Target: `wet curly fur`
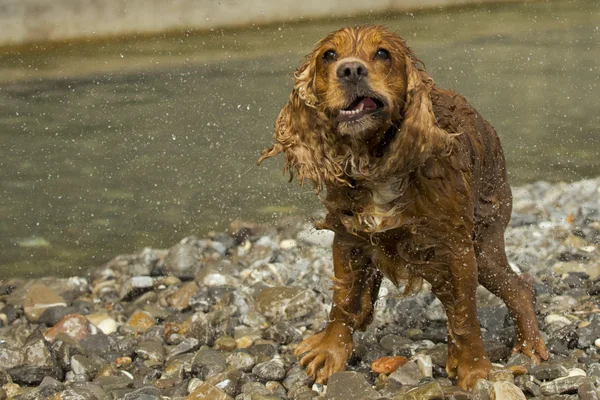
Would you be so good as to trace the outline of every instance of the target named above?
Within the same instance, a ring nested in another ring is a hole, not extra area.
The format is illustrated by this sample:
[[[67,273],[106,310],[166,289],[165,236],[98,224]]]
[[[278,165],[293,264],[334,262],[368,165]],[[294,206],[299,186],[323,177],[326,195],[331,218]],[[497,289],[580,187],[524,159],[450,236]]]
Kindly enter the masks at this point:
[[[333,372],[343,370],[353,348],[352,331],[365,328],[372,318],[373,308],[383,275],[398,285],[404,282],[406,294],[419,288],[423,279],[429,282],[435,295],[442,301],[448,316],[449,344],[448,375],[457,378],[460,386],[471,389],[477,379],[487,376],[491,364],[485,355],[476,313],[475,290],[480,283],[507,303],[516,324],[515,351],[521,351],[538,361],[548,356],[537,326],[531,288],[511,270],[506,259],[503,233],[510,217],[512,202],[501,146],[495,131],[461,95],[437,87],[423,65],[400,37],[380,26],[339,29],[321,40],[296,72],[292,95],[276,119],[273,147],[264,150],[259,162],[283,152],[290,178],[296,173],[300,183],[311,182],[329,214],[316,227],[334,230],[333,258],[335,275],[334,298],[328,328],[298,345],[296,353],[311,376],[323,384]]]

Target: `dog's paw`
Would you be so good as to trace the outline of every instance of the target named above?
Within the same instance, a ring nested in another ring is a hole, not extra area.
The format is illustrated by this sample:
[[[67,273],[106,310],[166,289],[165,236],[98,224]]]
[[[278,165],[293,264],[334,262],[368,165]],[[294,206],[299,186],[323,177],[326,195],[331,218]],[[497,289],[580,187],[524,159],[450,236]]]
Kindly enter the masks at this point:
[[[296,357],[300,359],[300,365],[306,368],[307,374],[313,378],[316,383],[325,384],[330,376],[336,372],[344,371],[346,367],[346,363],[352,353],[353,347],[352,333],[346,325],[336,322],[332,322],[322,331],[306,339],[298,345],[294,353]]]
[[[537,365],[543,360],[547,360],[549,356],[546,346],[542,338],[538,335],[529,335],[532,336],[529,340],[525,339],[521,340],[517,340],[517,344],[513,347],[512,352],[514,354],[521,352],[526,355],[532,359],[535,365]]]
[[[485,379],[487,378],[491,368],[491,362],[485,356],[479,357],[466,357],[462,356],[456,370],[457,374],[457,383],[463,390],[471,390],[479,379]]]

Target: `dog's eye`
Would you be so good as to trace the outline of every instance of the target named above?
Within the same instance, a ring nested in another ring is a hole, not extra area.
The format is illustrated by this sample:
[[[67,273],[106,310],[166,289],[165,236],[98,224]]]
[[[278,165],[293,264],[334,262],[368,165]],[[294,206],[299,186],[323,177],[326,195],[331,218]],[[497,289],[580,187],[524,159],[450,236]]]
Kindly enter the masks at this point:
[[[375,58],[377,58],[386,61],[390,60],[391,57],[389,51],[381,48],[376,51]]]
[[[324,52],[322,56],[324,61],[329,63],[335,60],[337,56],[336,52],[333,50],[326,50],[328,51]]]

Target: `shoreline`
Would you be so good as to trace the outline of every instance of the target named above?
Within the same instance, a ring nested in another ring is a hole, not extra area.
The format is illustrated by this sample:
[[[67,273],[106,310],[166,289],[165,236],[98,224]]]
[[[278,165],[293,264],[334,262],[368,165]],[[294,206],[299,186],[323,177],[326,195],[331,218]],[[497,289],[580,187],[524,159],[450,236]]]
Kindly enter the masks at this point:
[[[418,295],[403,299],[389,281],[382,286],[373,322],[366,332],[355,334],[355,351],[347,372],[336,374],[327,386],[313,384],[292,356],[295,345],[305,336],[323,327],[330,304],[331,233],[313,231],[302,218],[290,217],[273,226],[234,221],[227,233],[217,233],[206,238],[188,237],[168,249],[144,249],[134,254],[122,255],[80,277],[28,279],[22,278],[0,280],[0,399],[69,398],[181,399],[292,400],[353,398],[402,400],[436,398],[474,398],[458,389],[445,374],[445,313],[426,285]],[[475,391],[480,397],[594,399],[600,387],[600,178],[554,184],[540,182],[513,188],[514,211],[505,236],[509,261],[536,289],[538,319],[552,357],[535,368],[524,355],[510,356],[513,328],[505,306],[482,288],[478,293],[478,307],[486,349],[495,367],[489,379],[478,384]],[[403,357],[403,366],[389,375],[373,373],[370,366],[373,360],[389,356]]]
[[[389,13],[416,12],[487,5],[492,6],[514,3],[526,3],[540,0],[403,0],[393,3],[386,0],[374,0],[369,3],[334,0],[326,3],[313,0],[302,3],[287,2],[250,4],[233,0],[222,1],[216,5],[208,0],[194,1],[181,1],[170,6],[159,0],[131,0],[121,3],[104,0],[64,0],[49,7],[44,0],[1,0],[0,8],[0,24],[6,28],[0,32],[0,48],[7,46],[22,46],[35,48],[44,44],[53,45],[67,42],[100,41],[138,36],[170,35],[176,32],[206,32],[222,29],[242,29],[246,27],[267,27],[276,24],[296,23],[311,20],[354,18],[366,14],[373,16]]]

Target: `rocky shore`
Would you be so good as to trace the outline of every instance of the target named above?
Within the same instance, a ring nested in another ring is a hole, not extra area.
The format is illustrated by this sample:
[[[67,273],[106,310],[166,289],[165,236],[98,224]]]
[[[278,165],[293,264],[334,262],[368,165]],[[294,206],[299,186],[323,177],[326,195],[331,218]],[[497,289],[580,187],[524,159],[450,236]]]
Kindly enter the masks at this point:
[[[514,214],[506,236],[510,264],[535,286],[540,324],[552,359],[534,367],[525,355],[510,356],[513,327],[505,306],[482,288],[478,294],[479,313],[487,351],[495,366],[488,380],[480,381],[472,392],[461,391],[445,374],[446,332],[444,311],[426,285],[417,296],[402,298],[398,289],[386,284],[382,287],[374,321],[367,331],[355,334],[356,347],[347,371],[333,375],[327,386],[313,384],[291,353],[300,340],[324,327],[329,307],[332,267],[329,251],[333,235],[312,230],[306,218],[286,218],[273,228],[239,221],[232,223],[228,233],[215,233],[204,239],[188,237],[167,250],[147,248],[136,254],[122,255],[80,277],[0,280],[0,398],[85,400],[100,399],[152,400],[156,399],[265,400],[297,400],[538,399],[599,399],[600,379],[600,179],[553,185],[542,182],[514,189]]]

